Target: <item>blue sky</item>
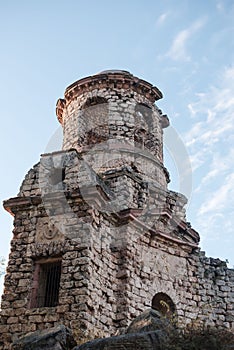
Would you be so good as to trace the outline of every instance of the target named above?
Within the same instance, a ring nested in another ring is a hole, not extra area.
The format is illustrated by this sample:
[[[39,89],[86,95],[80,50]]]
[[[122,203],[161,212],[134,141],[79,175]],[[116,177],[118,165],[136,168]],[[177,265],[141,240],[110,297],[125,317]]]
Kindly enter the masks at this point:
[[[51,137],[59,126],[55,114],[55,105],[58,98],[63,96],[65,88],[77,79],[108,69],[124,69],[156,85],[163,92],[164,98],[156,104],[169,116],[172,127],[180,137],[189,156],[192,168],[192,190],[189,196],[187,218],[201,235],[201,247],[211,256],[229,260],[230,266],[234,265],[233,247],[234,243],[234,167],[233,163],[234,157],[234,39],[234,2],[230,0],[179,0],[143,1],[136,0],[120,1],[69,0],[13,1],[0,1],[0,50],[1,153],[0,192],[1,200],[15,196],[26,173],[39,159],[40,154],[44,152]],[[0,256],[7,257],[12,227],[12,217],[1,208],[0,213],[0,231],[1,235]],[[165,162],[171,172],[172,181],[169,188],[175,190],[180,190],[176,160],[165,150]]]

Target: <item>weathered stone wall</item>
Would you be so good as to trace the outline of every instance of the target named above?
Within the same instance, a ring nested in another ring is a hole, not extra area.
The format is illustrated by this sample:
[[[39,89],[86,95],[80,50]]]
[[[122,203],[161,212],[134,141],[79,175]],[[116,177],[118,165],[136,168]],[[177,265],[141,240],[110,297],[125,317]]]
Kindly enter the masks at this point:
[[[162,240],[157,236],[153,238],[148,232],[138,238],[133,227],[131,239],[128,245],[129,256],[131,256],[129,270],[129,277],[126,283],[129,287],[129,292],[128,296],[129,304],[129,320],[137,315],[147,307],[151,305],[153,298],[156,293],[164,293],[169,296],[174,302],[179,325],[183,327],[186,325],[197,325],[202,324],[217,327],[224,327],[234,329],[233,293],[234,289],[234,270],[227,268],[226,263],[218,259],[208,258],[198,249],[192,249],[187,246],[179,246],[172,242]]]
[[[159,303],[170,315],[176,318],[181,326],[203,323],[218,327],[234,328],[234,271],[227,268],[226,264],[218,259],[207,258],[198,248],[199,235],[186,220],[185,210],[186,198],[181,194],[167,190],[168,174],[163,164],[162,141],[162,128],[168,124],[167,119],[152,103],[161,96],[160,92],[149,84],[126,73],[111,73],[87,78],[74,84],[66,90],[65,100],[59,100],[57,107],[58,117],[64,128],[64,150],[41,156],[41,161],[28,172],[17,197],[4,202],[4,206],[14,217],[14,229],[2,303],[0,330],[1,337],[0,344],[3,350],[9,349],[13,340],[28,332],[63,324],[71,328],[78,341],[96,337],[113,335],[124,329],[132,319],[154,303],[155,295],[160,295]],[[34,298],[36,287],[35,271],[38,261],[61,258],[62,266],[58,305],[51,307],[35,307]]]
[[[134,317],[151,305],[154,294],[164,293],[170,296],[174,303],[180,325],[203,322],[216,326],[233,327],[234,271],[227,268],[225,263],[217,259],[206,258],[195,245],[190,236],[184,241],[179,241],[179,227],[164,215],[163,211],[155,213],[155,209],[163,203],[163,207],[171,210],[172,217],[184,218],[178,214],[182,207],[179,200],[173,200],[174,193],[162,191],[156,196],[151,198],[150,206],[151,212],[145,210],[148,196],[147,190],[143,189],[146,199],[142,202],[142,196],[136,196],[140,186],[139,173],[133,174],[124,170],[107,173],[105,185],[120,199],[119,206],[124,214],[131,198],[133,210],[138,210],[134,221],[127,212],[121,217],[116,218],[117,213],[108,213],[95,192],[89,187],[90,193],[81,191],[86,200],[77,192],[78,176],[83,177],[82,183],[89,184],[90,178],[79,163],[79,156],[74,150],[42,156],[41,166],[37,165],[28,173],[20,191],[20,196],[8,204],[11,210],[15,214],[13,238],[2,303],[1,333],[7,350],[10,342],[23,333],[51,327],[62,323],[71,328],[77,337],[85,339],[91,337],[112,335],[125,328]],[[30,298],[32,291],[33,273],[36,259],[62,256],[62,272],[60,286],[59,305],[53,308],[30,308]],[[62,183],[51,185],[48,173],[57,163],[58,169],[65,165],[65,177]],[[38,194],[44,192],[43,202]],[[28,197],[30,187],[33,195]],[[172,233],[172,226],[176,232]],[[127,192],[124,192],[125,183]]]

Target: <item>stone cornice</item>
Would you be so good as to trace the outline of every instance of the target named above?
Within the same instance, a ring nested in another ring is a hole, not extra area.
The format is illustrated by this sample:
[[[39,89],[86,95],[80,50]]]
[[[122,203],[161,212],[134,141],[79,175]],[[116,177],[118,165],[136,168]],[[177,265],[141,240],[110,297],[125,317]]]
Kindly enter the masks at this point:
[[[98,87],[102,86],[103,87],[110,86],[115,83],[117,88],[132,89],[132,90],[143,94],[153,102],[162,98],[163,96],[159,89],[148,82],[132,75],[132,74],[122,71],[117,72],[101,72],[101,73],[83,78],[75,82],[66,88],[65,93],[65,99],[68,100],[74,97],[74,95],[79,95],[79,92],[86,90],[90,88],[93,89],[97,86]]]
[[[4,209],[14,216],[17,211],[20,210],[22,211],[23,209],[28,207],[37,205],[41,203],[42,201],[42,200],[41,196],[34,196],[30,197],[17,197],[11,198],[7,200],[3,201],[3,205]]]
[[[96,89],[111,88],[111,87],[119,89],[130,90],[145,96],[152,104],[163,97],[162,93],[159,89],[148,82],[144,80],[134,76],[128,72],[119,70],[121,71],[105,71],[92,76],[89,76],[78,80],[66,88],[65,92],[64,99],[58,99],[56,106],[56,114],[60,123],[62,123],[62,117],[63,111],[66,105],[72,100],[81,94]]]
[[[193,234],[197,233],[196,237],[193,237],[193,242],[174,237],[174,236],[166,234],[160,230],[152,229],[154,228],[150,227],[145,223],[140,220],[140,216],[143,210],[139,209],[127,209],[117,213],[111,215],[114,216],[115,221],[117,225],[120,224],[122,225],[132,221],[136,227],[137,226],[144,230],[146,232],[150,232],[150,233],[152,237],[156,237],[156,236],[162,239],[170,241],[174,243],[183,247],[196,248],[198,248],[199,236],[197,232],[195,230],[191,229],[190,228],[189,233],[191,233],[190,230],[192,230]],[[188,229],[184,231],[188,234]],[[187,226],[186,225],[185,221],[183,226]]]
[[[182,246],[186,246],[194,248],[198,247],[199,240],[199,235],[194,229],[190,228],[186,222],[171,217],[170,212],[165,210],[159,214],[162,216],[168,217],[177,227],[183,231],[185,239],[176,238],[173,236],[147,226],[148,225],[141,221],[139,217],[142,213],[142,209],[134,209],[130,208],[116,213],[110,213],[107,215],[103,214],[107,219],[113,221],[117,226],[121,225],[121,226],[129,222],[134,222],[134,225],[136,225],[150,233],[153,237],[158,236],[164,239],[166,239]],[[40,196],[36,196],[34,197],[18,197],[9,199],[3,202],[4,207],[11,215],[15,215],[17,211],[21,211],[27,208],[43,203],[43,198]],[[105,193],[104,189],[98,186],[98,192],[96,187],[87,189],[87,195],[99,208],[107,200],[109,200],[109,196]],[[62,197],[66,196],[67,200],[69,197],[70,199],[81,198],[80,194],[76,192],[64,192],[60,192],[52,193],[45,196],[44,200],[49,198],[54,200],[58,200]]]

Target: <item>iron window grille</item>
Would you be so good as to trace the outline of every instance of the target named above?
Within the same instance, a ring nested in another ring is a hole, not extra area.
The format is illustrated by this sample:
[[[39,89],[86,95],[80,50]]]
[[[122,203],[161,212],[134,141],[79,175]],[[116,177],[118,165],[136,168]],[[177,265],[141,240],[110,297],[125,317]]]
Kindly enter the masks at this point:
[[[59,297],[59,292],[61,272],[61,259],[57,259],[55,260],[43,260],[35,262],[35,268],[33,282],[31,297],[30,306],[32,308],[39,307],[37,308],[46,307],[54,307],[58,305]]]

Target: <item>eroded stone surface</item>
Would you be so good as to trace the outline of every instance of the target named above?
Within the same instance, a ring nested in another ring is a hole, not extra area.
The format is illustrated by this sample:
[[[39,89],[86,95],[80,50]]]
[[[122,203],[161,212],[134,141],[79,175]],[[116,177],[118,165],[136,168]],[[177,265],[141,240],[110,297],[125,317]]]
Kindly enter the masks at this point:
[[[102,339],[98,339],[84,344],[80,346],[75,347],[74,350],[118,350],[122,349],[129,350],[157,350],[162,349],[163,340],[162,339],[164,334],[160,331],[156,331],[152,332],[138,333],[122,335],[117,337],[113,337]]]
[[[61,325],[61,326],[56,327],[46,330],[34,332],[23,337],[17,340],[12,346],[12,350],[69,350],[73,349],[76,344],[70,330]]]
[[[127,334],[132,333],[140,333],[145,332],[156,331],[161,330],[164,338],[171,333],[174,329],[173,325],[168,318],[164,316],[159,312],[150,308],[142,313],[132,321],[128,327],[127,326],[126,332]]]
[[[0,331],[0,345],[4,350],[8,350],[13,342],[26,333],[56,326],[62,323],[73,330],[75,338],[79,341],[118,334],[124,331],[131,321],[151,305],[155,295],[165,295],[171,298],[179,326],[184,327],[190,324],[204,324],[217,327],[234,328],[234,271],[227,268],[226,263],[218,259],[208,258],[198,247],[199,235],[186,220],[185,210],[186,198],[182,195],[167,189],[169,177],[163,163],[163,127],[167,126],[167,119],[153,102],[161,97],[159,90],[146,82],[123,72],[104,72],[98,76],[85,78],[66,89],[65,98],[58,101],[57,115],[64,128],[64,150],[43,155],[40,161],[27,174],[17,197],[4,202],[4,206],[14,217],[14,228],[1,308]],[[60,257],[62,264],[58,303],[52,307],[33,307],[32,299],[37,297],[35,271],[37,264]],[[167,298],[157,301],[167,307]]]

